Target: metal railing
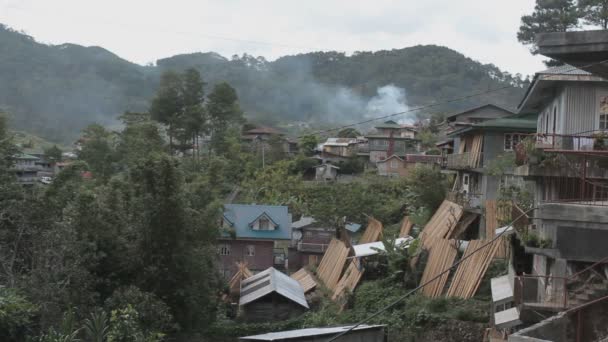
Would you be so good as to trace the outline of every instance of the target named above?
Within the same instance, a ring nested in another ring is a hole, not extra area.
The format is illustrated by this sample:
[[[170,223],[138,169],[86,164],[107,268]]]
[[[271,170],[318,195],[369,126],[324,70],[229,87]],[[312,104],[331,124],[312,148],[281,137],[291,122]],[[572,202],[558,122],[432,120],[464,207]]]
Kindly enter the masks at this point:
[[[567,277],[535,275],[523,275],[515,277],[514,286],[514,297],[517,305],[532,306],[539,308],[544,308],[565,309],[570,307],[577,306],[596,299],[600,296],[608,294],[608,281],[605,272],[602,268],[608,264],[608,256]]]
[[[479,194],[465,193],[458,191],[449,191],[446,198],[450,201],[458,204],[465,208],[470,209],[481,208],[483,201],[483,194]]]
[[[469,152],[463,152],[465,153],[451,154],[447,155],[447,168],[452,169],[472,169],[478,167],[473,162],[474,160],[473,155]]]
[[[579,133],[579,134],[538,133],[530,134],[521,134],[520,136],[533,139],[535,146],[535,148],[544,150],[560,152],[580,152],[608,154],[608,131],[598,130],[594,130]]]
[[[608,180],[602,179],[589,179],[585,177],[574,178],[570,177],[544,177],[545,187],[552,189],[551,196],[542,199],[541,203],[562,203],[577,204],[593,206],[608,206]]]

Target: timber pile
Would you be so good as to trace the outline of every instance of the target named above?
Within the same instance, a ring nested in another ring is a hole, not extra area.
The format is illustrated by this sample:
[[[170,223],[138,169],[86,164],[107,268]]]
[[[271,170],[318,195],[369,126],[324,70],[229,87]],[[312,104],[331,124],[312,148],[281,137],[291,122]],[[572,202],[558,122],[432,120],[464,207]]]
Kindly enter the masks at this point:
[[[237,271],[234,275],[229,282],[230,289],[230,293],[238,295],[240,292],[241,281],[253,276],[253,273],[247,268],[247,264],[244,262],[237,262]]]
[[[489,240],[495,237],[498,226],[498,217],[497,202],[494,200],[486,200],[485,206],[486,212],[486,239]],[[494,257],[503,259],[506,258],[509,252],[509,243],[507,237],[501,237],[497,242],[498,246]]]
[[[475,135],[473,138],[472,144],[469,156],[469,166],[473,168],[478,168],[480,163],[481,153],[483,142],[483,136],[481,135]]]
[[[341,300],[345,294],[347,290],[351,292],[353,291],[359,282],[363,274],[364,270],[357,259],[352,259],[347,269],[342,277],[338,283],[332,297],[333,301]]]
[[[420,282],[423,284],[437,276],[446,269],[452,266],[457,254],[457,250],[456,241],[443,239],[430,236],[425,236],[423,243],[429,251],[429,255],[425,269]],[[422,290],[423,294],[428,297],[435,298],[441,296],[448,279],[449,272],[446,273],[425,286]]]
[[[369,217],[368,225],[363,235],[358,243],[361,244],[375,242],[379,241],[383,230],[383,226],[381,222],[371,217]]]
[[[409,217],[410,216],[405,216],[402,223],[399,235],[400,238],[404,238],[410,235],[413,225],[413,221],[412,223]]]
[[[468,299],[474,296],[489,265],[493,259],[500,242],[498,240],[478,251],[469,258],[463,261],[458,267],[454,275],[450,286],[447,292],[446,296],[451,297],[456,297]],[[483,240],[470,240],[463,256],[463,258],[471,254],[487,242]]]
[[[304,290],[304,293],[307,293],[312,290],[318,285],[312,276],[305,268],[302,268],[290,276],[292,278],[298,281]]]
[[[346,247],[343,242],[334,238],[331,241],[325,253],[317,270],[318,279],[322,280],[326,287],[333,291],[336,287],[347,259],[349,252],[349,248]]]
[[[430,236],[442,239],[447,239],[452,238],[452,234],[463,214],[463,210],[462,206],[448,200],[444,200],[433,216],[425,226],[422,232],[423,236]]]
[[[465,233],[468,228],[475,220],[478,216],[478,214],[465,212],[457,225],[452,232],[451,235],[452,238],[457,239]]]

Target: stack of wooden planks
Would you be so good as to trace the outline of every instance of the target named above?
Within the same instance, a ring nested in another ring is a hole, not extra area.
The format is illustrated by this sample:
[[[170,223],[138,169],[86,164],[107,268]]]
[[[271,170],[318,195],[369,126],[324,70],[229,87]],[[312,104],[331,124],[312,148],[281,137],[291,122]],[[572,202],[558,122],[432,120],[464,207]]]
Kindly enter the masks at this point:
[[[331,241],[325,253],[317,270],[317,276],[324,283],[326,287],[333,291],[336,287],[341,275],[349,253],[349,250],[342,241],[334,238]]]
[[[304,291],[304,293],[307,293],[315,288],[316,288],[317,284],[313,277],[312,276],[305,268],[302,268],[290,276],[292,278],[298,281],[302,287]]]
[[[430,236],[425,236],[423,239],[423,243],[429,252],[429,255],[426,266],[421,279],[421,285],[438,276],[443,271],[453,265],[455,259],[457,255],[457,250],[456,241]],[[441,296],[449,276],[449,272],[447,272],[422,288],[422,292],[425,296],[433,298]]]
[[[486,200],[485,204],[486,216],[485,222],[486,226],[486,239],[489,240],[495,237],[498,226],[498,217],[497,202],[494,200]],[[509,240],[505,237],[503,237],[498,240],[498,246],[495,255],[496,259],[497,258],[503,259],[507,257],[509,253]]]
[[[333,301],[338,301],[342,299],[347,290],[351,292],[353,291],[359,282],[363,274],[364,270],[357,259],[352,259],[347,268],[344,274],[338,283],[334,291],[332,298]]]
[[[425,226],[422,232],[423,236],[430,236],[445,239],[452,238],[452,234],[463,214],[463,210],[462,206],[448,200],[444,200],[433,216]]]
[[[409,236],[413,227],[413,223],[410,219],[409,216],[405,216],[402,223],[399,235],[400,238],[403,238]]]
[[[229,282],[230,289],[230,293],[236,295],[240,294],[240,289],[241,281],[250,277],[254,274],[247,268],[247,264],[244,262],[237,262],[237,271],[234,275]]]
[[[375,242],[379,241],[383,230],[383,226],[381,222],[371,217],[369,217],[368,225],[363,235],[358,243],[361,244]]]
[[[474,296],[488,267],[493,259],[501,240],[497,240],[493,243],[488,245],[474,254],[469,258],[463,261],[458,267],[454,275],[446,296],[467,299]],[[463,256],[464,258],[470,255],[479,248],[489,241],[480,240],[470,240]]]
[[[474,213],[466,212],[465,212],[459,222],[450,235],[451,235],[451,237],[455,239],[459,239],[466,231],[471,224],[477,219],[479,215]]]
[[[480,134],[478,134],[473,137],[472,144],[469,156],[469,166],[473,168],[479,168],[480,163],[481,159],[481,154],[483,142],[483,136]]]

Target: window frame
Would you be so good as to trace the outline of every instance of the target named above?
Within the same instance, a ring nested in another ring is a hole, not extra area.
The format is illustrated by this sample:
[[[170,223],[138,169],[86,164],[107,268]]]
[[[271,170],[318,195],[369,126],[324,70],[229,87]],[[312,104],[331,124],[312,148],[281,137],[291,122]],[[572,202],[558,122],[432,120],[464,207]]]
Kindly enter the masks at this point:
[[[523,134],[517,133],[505,133],[503,139],[503,147],[504,151],[514,151],[516,147],[525,137]]]
[[[230,256],[231,254],[231,248],[230,244],[220,244],[218,247],[218,254],[222,256]]]
[[[269,219],[265,217],[263,217],[258,220],[258,230],[269,231],[269,230],[273,230]],[[264,224],[264,225],[262,224],[263,222]]]
[[[255,245],[246,245],[246,249],[245,254],[247,257],[255,257]]]

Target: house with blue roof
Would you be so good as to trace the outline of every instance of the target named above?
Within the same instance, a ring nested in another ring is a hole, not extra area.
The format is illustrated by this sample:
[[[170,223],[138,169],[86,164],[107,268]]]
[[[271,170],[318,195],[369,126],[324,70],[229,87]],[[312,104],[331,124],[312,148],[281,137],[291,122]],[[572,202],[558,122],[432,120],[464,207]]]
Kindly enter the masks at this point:
[[[285,268],[286,254],[283,250],[276,249],[277,243],[290,241],[292,235],[291,216],[287,206],[236,204],[225,204],[224,209],[220,238],[218,238],[218,251],[220,263],[220,271],[226,278],[230,278],[237,270],[236,262],[244,262],[251,271],[258,272],[273,267],[281,269]]]

